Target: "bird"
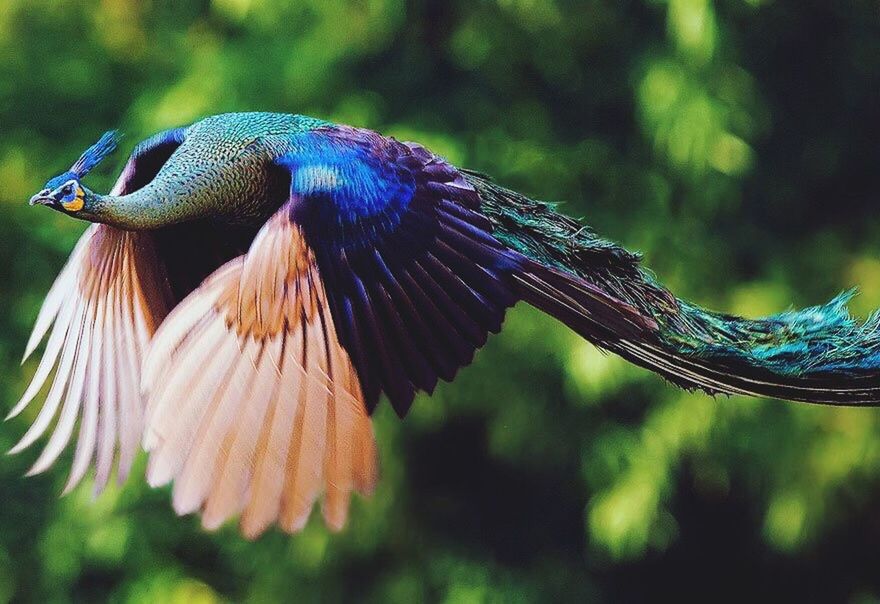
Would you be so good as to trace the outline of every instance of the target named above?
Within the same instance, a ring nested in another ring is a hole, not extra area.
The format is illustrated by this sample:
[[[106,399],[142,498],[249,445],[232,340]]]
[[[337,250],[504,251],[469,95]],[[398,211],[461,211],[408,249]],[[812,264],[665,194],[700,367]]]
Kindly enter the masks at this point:
[[[370,495],[380,476],[371,416],[382,399],[403,419],[418,392],[432,393],[439,381],[451,381],[502,324],[507,310],[522,301],[552,316],[598,347],[656,373],[675,386],[716,395],[750,395],[830,405],[880,404],[880,313],[858,322],[846,309],[852,290],[823,305],[752,319],[714,312],[676,297],[643,266],[641,258],[545,203],[507,189],[480,172],[459,168],[419,144],[302,115],[254,112],[216,115],[153,135],[136,146],[107,195],[86,188],[83,177],[118,148],[119,133],[108,131],[65,172],[49,180],[29,202],[90,223],[46,296],[25,349],[25,360],[46,340],[33,380],[8,417],[19,415],[55,373],[42,407],[12,453],[23,451],[55,427],[29,474],[46,471],[70,444],[73,454],[67,493],[94,467],[94,494],[106,488],[115,465],[118,482],[124,482],[141,447],[147,451],[146,481],[155,487],[171,484],[172,507],[180,515],[199,513],[205,529],[215,529],[237,517],[241,534],[254,539],[273,526],[291,534],[303,529],[316,505],[331,531],[346,526],[352,494]]]

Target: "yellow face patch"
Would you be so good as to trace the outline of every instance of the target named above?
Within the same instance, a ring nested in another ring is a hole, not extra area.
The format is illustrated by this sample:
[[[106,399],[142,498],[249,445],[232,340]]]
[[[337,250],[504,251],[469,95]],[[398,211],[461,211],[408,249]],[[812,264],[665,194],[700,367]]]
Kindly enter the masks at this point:
[[[77,187],[76,193],[75,197],[71,200],[66,202],[61,202],[64,209],[71,212],[75,212],[79,211],[83,208],[84,204],[84,192],[81,187]]]

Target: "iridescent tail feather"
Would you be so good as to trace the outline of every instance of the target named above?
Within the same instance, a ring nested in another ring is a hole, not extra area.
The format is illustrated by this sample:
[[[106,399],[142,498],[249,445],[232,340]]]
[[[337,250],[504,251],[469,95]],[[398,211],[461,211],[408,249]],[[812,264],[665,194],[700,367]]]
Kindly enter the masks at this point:
[[[655,372],[682,388],[703,390],[711,394],[740,394],[836,405],[880,405],[880,312],[861,323],[851,318],[846,305],[855,292],[845,292],[825,305],[754,319],[716,313],[677,298],[641,267],[639,256],[598,237],[586,227],[556,212],[550,204],[537,202],[496,185],[480,174],[469,172],[465,176],[479,192],[483,203],[481,208],[494,224],[496,237],[528,260],[515,276],[523,299],[558,319],[595,344]]]

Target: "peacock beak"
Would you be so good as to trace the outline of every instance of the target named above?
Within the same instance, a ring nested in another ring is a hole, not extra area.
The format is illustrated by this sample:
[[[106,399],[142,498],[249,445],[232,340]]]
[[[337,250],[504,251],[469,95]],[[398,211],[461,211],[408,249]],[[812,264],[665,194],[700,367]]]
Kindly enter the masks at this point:
[[[29,206],[39,205],[52,206],[56,204],[56,200],[52,197],[46,194],[41,192],[31,197],[29,201]]]

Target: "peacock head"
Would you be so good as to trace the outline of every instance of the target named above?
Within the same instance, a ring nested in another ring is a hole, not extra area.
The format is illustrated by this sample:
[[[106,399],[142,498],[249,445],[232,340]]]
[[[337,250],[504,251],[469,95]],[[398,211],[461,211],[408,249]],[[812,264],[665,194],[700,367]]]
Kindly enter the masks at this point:
[[[119,136],[116,131],[108,131],[93,145],[85,151],[69,170],[51,179],[45,184],[43,189],[30,199],[30,205],[44,205],[67,214],[87,219],[94,209],[93,205],[97,203],[98,196],[81,184],[82,178],[92,169],[115,150],[118,144]]]

